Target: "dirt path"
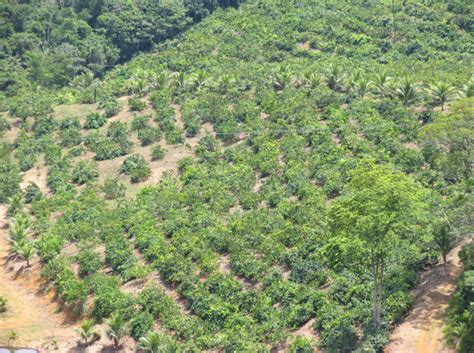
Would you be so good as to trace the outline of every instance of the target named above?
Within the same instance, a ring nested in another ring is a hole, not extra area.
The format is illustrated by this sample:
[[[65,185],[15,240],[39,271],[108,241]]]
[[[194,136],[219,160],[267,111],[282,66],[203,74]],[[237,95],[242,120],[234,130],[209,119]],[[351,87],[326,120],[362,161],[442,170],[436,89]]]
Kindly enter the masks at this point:
[[[464,243],[455,247],[448,255],[448,265],[445,273],[442,265],[438,265],[423,274],[420,283],[413,292],[415,302],[411,311],[403,323],[396,327],[384,352],[387,353],[454,353],[454,350],[446,347],[443,343],[443,324],[446,310],[450,297],[455,292],[457,278],[461,271],[461,264],[458,254]]]
[[[5,221],[6,215],[6,206],[0,204],[0,296],[7,298],[7,312],[0,315],[0,345],[27,346],[44,349],[46,345],[66,339],[70,339],[77,334],[66,316],[57,313],[57,306],[53,299],[53,293],[41,295],[38,293],[39,287],[39,264],[34,261],[31,271],[22,273],[18,272],[19,264],[15,264],[5,261],[10,245],[7,239],[7,233]],[[12,340],[12,331],[17,336]]]

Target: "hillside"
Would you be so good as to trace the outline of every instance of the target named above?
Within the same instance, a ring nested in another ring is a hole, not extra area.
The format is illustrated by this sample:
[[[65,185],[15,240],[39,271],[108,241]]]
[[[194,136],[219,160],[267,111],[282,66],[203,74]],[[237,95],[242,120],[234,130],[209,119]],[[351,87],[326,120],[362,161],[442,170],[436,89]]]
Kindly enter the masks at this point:
[[[41,276],[41,285],[54,291],[59,306],[71,321],[70,330],[89,325],[103,337],[91,345],[95,351],[114,343],[105,337],[107,327],[123,327],[124,351],[156,344],[171,351],[263,352],[267,351],[382,352],[395,325],[405,318],[414,301],[411,294],[423,270],[433,267],[442,272],[435,262],[472,233],[472,177],[474,108],[472,6],[463,1],[300,1],[258,0],[244,2],[237,8],[216,8],[184,31],[154,43],[152,50],[132,58],[123,52],[122,63],[109,70],[67,77],[68,84],[4,92],[0,122],[0,202],[8,205],[7,228],[1,232],[11,245],[5,261],[23,276]],[[453,320],[447,334],[452,348],[466,340],[474,315],[466,309],[468,318]],[[51,341],[26,335],[18,328],[16,342],[45,347]],[[12,345],[11,330],[0,329],[0,344]],[[67,347],[75,347],[76,341],[61,324]]]

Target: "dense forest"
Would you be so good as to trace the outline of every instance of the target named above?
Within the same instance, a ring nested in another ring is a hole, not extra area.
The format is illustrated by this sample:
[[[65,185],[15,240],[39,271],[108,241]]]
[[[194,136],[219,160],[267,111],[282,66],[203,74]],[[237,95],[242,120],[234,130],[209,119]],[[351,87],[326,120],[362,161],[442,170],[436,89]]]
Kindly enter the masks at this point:
[[[434,266],[446,266],[448,253],[459,244],[466,244],[460,254],[464,269],[448,309],[444,335],[448,346],[461,352],[472,352],[474,331],[473,235],[474,81],[472,74],[474,4],[461,0],[346,0],[273,0],[223,1],[212,0],[22,1],[0,3],[0,202],[8,206],[9,261],[31,269],[38,260],[43,286],[53,287],[63,309],[81,320],[81,344],[92,345],[102,329],[118,350],[127,336],[144,352],[189,352],[212,351],[239,352],[382,352],[393,327],[403,319],[414,303],[410,291],[419,283],[421,271]],[[0,312],[8,310],[8,302],[0,295]]]

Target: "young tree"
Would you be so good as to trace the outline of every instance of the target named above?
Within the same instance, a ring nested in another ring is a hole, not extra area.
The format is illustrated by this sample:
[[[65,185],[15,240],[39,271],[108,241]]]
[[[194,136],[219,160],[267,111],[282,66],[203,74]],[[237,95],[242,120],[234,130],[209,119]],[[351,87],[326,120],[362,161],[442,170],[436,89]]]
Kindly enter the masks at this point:
[[[432,97],[434,105],[438,105],[441,107],[441,111],[444,111],[444,105],[454,97],[456,93],[456,89],[447,83],[443,81],[430,86],[428,90],[429,95]]]
[[[30,262],[35,255],[36,254],[36,250],[32,243],[30,242],[25,242],[22,244],[18,246],[17,252],[18,256],[24,261],[26,262],[26,267],[29,268],[30,266]]]
[[[392,170],[389,166],[377,165],[372,160],[366,160],[352,173],[352,179],[341,196],[333,205],[331,209],[331,215],[332,229],[335,235],[349,237],[356,237],[364,244],[367,251],[367,263],[373,277],[373,322],[376,330],[380,323],[383,299],[384,277],[389,262],[393,259],[396,250],[402,241],[410,241],[409,235],[414,233],[415,226],[421,223],[421,218],[425,215],[424,191],[404,174],[398,171]]]
[[[338,91],[343,89],[344,83],[344,82],[346,75],[342,68],[336,64],[332,64],[326,71],[324,77],[325,75],[326,82],[328,87],[333,90]]]
[[[123,316],[116,312],[112,314],[110,318],[106,322],[108,327],[106,332],[108,337],[113,341],[115,351],[117,352],[124,338],[129,332],[129,324],[123,317]]]
[[[397,97],[402,100],[404,105],[410,105],[416,100],[418,92],[417,91],[417,87],[418,85],[414,81],[407,77],[405,77],[399,84],[395,91]]]
[[[93,320],[85,320],[78,331],[80,338],[83,342],[85,346],[89,346],[91,343],[95,335],[95,332],[93,328],[94,325]]]
[[[456,236],[454,232],[452,232],[448,223],[444,223],[435,233],[434,241],[439,248],[441,252],[444,266],[446,267],[447,261],[447,256],[450,250],[454,247],[456,240]]]
[[[382,72],[378,73],[374,76],[373,83],[373,92],[380,98],[384,98],[389,97],[393,94],[389,86],[389,81],[390,83],[391,78],[387,73],[382,71]]]
[[[139,341],[138,348],[142,350],[147,353],[156,353],[167,352],[172,353],[179,352],[179,346],[176,341],[162,333],[158,333],[150,331],[146,336],[140,338]]]

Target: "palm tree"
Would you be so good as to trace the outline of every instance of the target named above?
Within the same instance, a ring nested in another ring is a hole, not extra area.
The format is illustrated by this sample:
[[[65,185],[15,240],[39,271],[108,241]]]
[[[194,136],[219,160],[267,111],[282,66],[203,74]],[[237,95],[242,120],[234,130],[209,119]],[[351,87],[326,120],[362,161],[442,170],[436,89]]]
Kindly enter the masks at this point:
[[[333,64],[326,70],[325,75],[326,82],[329,88],[333,90],[338,91],[343,89],[344,80],[346,75],[344,71],[341,68],[341,67],[336,64]]]
[[[192,75],[192,79],[198,91],[207,83],[208,79],[208,75],[202,70],[198,70],[197,72]]]
[[[128,89],[131,93],[140,95],[141,96],[145,94],[146,93],[146,89],[148,73],[144,70],[140,70],[135,72],[133,76],[127,81],[127,85]]]
[[[461,91],[462,96],[467,98],[474,97],[474,80],[472,80],[467,83],[468,84],[463,85],[463,87]]]
[[[354,87],[356,92],[358,96],[362,98],[366,95],[373,83],[371,83],[373,82],[364,78],[365,77],[360,77],[355,83]]]
[[[227,93],[231,85],[235,83],[235,81],[234,77],[228,74],[224,74],[219,77],[218,85],[218,89],[223,93]]]
[[[445,82],[439,82],[429,87],[428,91],[433,100],[433,105],[441,105],[441,111],[444,111],[444,107],[446,103],[452,99],[456,95],[456,91],[455,87],[451,86]]]
[[[89,346],[93,339],[95,335],[95,333],[93,329],[94,324],[92,320],[84,320],[83,324],[82,324],[80,329],[78,329],[78,332],[80,336],[80,338],[83,342],[85,346]]]
[[[404,105],[409,105],[415,101],[417,97],[417,90],[418,84],[414,82],[414,81],[407,77],[405,77],[399,84],[395,91],[395,93],[398,98],[402,100]]]
[[[117,352],[119,347],[122,343],[123,338],[129,333],[129,323],[124,320],[123,316],[118,313],[113,313],[110,318],[106,322],[108,327],[106,333],[109,338],[113,341],[115,351]]]
[[[16,194],[8,198],[8,202],[9,206],[7,213],[8,216],[12,216],[23,208],[23,198],[20,192]]]
[[[18,254],[19,258],[25,261],[26,261],[26,268],[29,268],[31,259],[35,256],[36,252],[36,250],[32,243],[28,241],[27,241],[22,244],[21,244],[17,247],[16,252]]]
[[[436,233],[435,232],[434,240],[436,244],[439,248],[441,252],[443,260],[444,268],[446,268],[447,260],[447,256],[450,250],[454,247],[456,240],[456,235],[452,232],[450,228],[449,223],[446,223],[442,225]]]
[[[321,76],[315,72],[312,71],[303,75],[303,85],[308,88],[314,88],[318,87],[321,83]]]
[[[380,72],[375,75],[373,82],[373,91],[378,97],[383,98],[391,97],[393,93],[388,84],[390,83],[391,77],[385,72]]]
[[[179,344],[175,340],[168,336],[162,333],[158,333],[150,331],[146,336],[139,339],[139,343],[138,348],[142,350],[147,353],[176,353],[180,351]]]
[[[17,213],[11,220],[9,226],[10,240],[18,242],[26,238],[27,233],[29,229],[29,221],[27,216],[21,213]]]
[[[272,83],[275,89],[279,91],[283,91],[284,89],[294,83],[294,77],[290,71],[291,70],[289,66],[290,65],[281,65],[278,70],[274,71],[274,72],[271,76]]]
[[[186,77],[184,72],[175,72],[170,76],[172,76],[172,80],[171,81],[174,86],[179,89],[181,89],[185,87],[186,85]]]
[[[153,89],[161,89],[166,87],[169,83],[169,78],[170,80],[169,74],[167,71],[163,71],[159,73],[152,73],[149,77],[150,87]]]

